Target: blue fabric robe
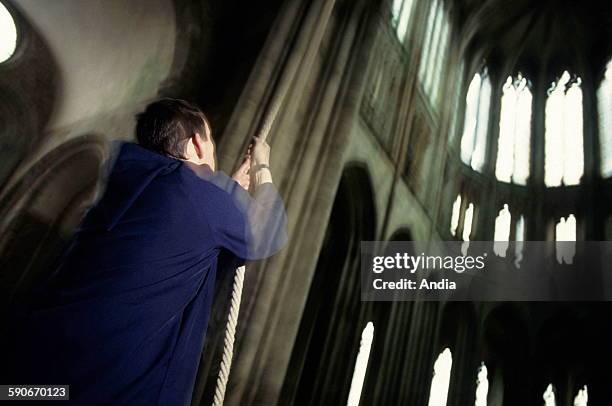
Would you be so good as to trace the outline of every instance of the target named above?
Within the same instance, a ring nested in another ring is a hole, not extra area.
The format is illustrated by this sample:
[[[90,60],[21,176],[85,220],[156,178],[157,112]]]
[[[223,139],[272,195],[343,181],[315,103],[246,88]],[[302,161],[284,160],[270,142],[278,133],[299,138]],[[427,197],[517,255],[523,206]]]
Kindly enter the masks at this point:
[[[211,309],[220,252],[225,249],[241,260],[265,258],[277,252],[286,242],[286,219],[283,203],[274,186],[268,183],[259,186],[253,197],[225,174],[157,154],[134,144],[123,144],[108,179],[105,193],[84,219],[60,265],[44,286],[38,289],[31,302],[18,308],[8,325],[9,331],[3,384],[70,384],[71,405],[189,405]]]

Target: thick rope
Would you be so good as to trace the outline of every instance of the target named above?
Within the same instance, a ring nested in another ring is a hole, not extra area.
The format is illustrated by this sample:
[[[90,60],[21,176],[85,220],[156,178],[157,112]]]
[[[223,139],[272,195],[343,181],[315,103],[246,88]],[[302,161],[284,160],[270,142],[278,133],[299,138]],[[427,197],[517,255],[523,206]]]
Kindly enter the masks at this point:
[[[304,68],[301,56],[305,55],[305,60],[313,60],[312,56],[317,52],[325,31],[320,26],[311,37],[308,32],[300,35],[298,50],[303,49],[303,53],[294,51],[289,59],[280,79],[274,91],[270,105],[268,106],[258,133],[264,141],[267,139],[276,118],[290,87],[293,83],[296,73],[300,67]],[[236,271],[232,292],[232,296],[224,340],[224,345],[220,369],[216,385],[213,406],[223,406],[233,355],[233,349],[245,274],[245,267],[241,266]],[[330,18],[336,0],[318,0],[319,8],[311,6],[307,18],[313,22],[319,19],[326,21]]]
[[[240,266],[236,271],[233,284],[231,301],[224,340],[223,351],[219,374],[217,378],[213,403],[213,406],[222,406],[223,404],[231,366],[233,355],[233,348],[237,323],[239,314],[241,298],[243,287],[245,271],[245,266]]]

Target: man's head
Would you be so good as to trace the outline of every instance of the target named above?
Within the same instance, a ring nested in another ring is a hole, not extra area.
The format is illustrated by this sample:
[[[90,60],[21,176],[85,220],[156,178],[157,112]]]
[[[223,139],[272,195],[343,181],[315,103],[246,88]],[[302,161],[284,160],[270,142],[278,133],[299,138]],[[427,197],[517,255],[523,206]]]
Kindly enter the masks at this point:
[[[188,161],[201,165],[205,164],[216,170],[216,164],[215,147],[210,126],[203,112],[194,105],[183,100],[168,98],[163,98],[148,105],[144,111],[136,116],[137,121],[136,132],[137,141],[143,147],[161,154]]]

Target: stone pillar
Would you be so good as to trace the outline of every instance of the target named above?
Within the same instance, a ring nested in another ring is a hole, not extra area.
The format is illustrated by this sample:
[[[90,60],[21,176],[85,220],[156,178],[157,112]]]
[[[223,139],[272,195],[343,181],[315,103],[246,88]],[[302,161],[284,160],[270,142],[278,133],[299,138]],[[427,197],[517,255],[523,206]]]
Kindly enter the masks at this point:
[[[428,402],[429,389],[433,371],[433,363],[437,354],[435,350],[435,338],[437,334],[438,304],[434,302],[415,302],[413,305],[409,336],[404,357],[405,359],[401,376],[402,387],[398,404],[407,404],[417,406],[426,406]]]
[[[457,406],[474,404],[475,399],[476,381],[478,369],[480,361],[477,357],[474,339],[476,339],[472,326],[463,323],[457,333],[453,348],[452,347],[453,360],[451,378],[447,403],[448,406]]]
[[[344,163],[343,159],[358,112],[370,47],[370,11],[377,4],[363,1],[319,0],[312,2],[288,2],[284,5],[265,45],[223,137],[220,149],[225,159],[220,166],[230,171],[246,146],[250,135],[254,135],[279,90],[276,85],[279,81],[288,87],[269,137],[272,150],[272,165],[274,179],[284,197],[288,214],[290,241],[288,247],[272,259],[247,268],[241,313],[235,345],[235,356],[226,398],[226,405],[277,404],[313,273]],[[292,80],[286,82],[282,76],[289,69],[296,69]]]

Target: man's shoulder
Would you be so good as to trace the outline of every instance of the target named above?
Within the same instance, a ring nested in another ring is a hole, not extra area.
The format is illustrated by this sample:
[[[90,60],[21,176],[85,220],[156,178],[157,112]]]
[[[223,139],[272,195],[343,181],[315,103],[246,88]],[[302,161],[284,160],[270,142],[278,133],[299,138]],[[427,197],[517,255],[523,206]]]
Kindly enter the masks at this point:
[[[232,178],[222,171],[213,171],[208,167],[203,165],[201,166],[195,165],[188,163],[184,163],[181,167],[179,171],[181,177],[186,184],[193,188],[190,190],[199,191],[204,190],[209,193],[220,194],[228,197],[234,193],[236,186],[239,186]]]

